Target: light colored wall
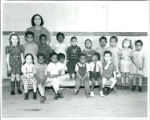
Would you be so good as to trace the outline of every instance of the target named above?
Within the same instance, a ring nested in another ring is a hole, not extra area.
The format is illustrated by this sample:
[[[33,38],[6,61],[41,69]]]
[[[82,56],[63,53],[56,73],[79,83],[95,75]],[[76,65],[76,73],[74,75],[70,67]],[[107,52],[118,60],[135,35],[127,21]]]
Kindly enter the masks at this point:
[[[81,2],[62,2],[58,1],[60,2],[39,3],[33,2],[35,3],[4,3],[3,10],[3,30],[6,31],[15,31],[13,30],[20,31],[24,31],[28,27],[31,25],[31,21],[30,21],[33,14],[38,13],[42,15],[44,19],[45,23],[45,27],[46,27],[51,31],[74,31],[81,32],[90,31],[95,32],[93,31],[104,32],[143,32],[148,31],[149,14],[149,10],[148,1],[139,2],[137,1],[129,1],[131,2],[125,1],[111,1],[107,2],[103,1],[99,1],[89,2],[91,1]]]
[[[24,31],[31,26],[31,18],[33,14],[38,13],[42,15],[44,19],[45,23],[45,27],[51,32],[56,31],[56,32],[61,31],[74,32],[132,32],[148,32],[149,20],[149,14],[148,1],[139,2],[135,1],[130,1],[130,5],[127,1],[121,2],[107,2],[103,1],[99,2],[94,1],[94,2],[60,2],[39,3],[3,3],[3,18],[2,31]],[[3,66],[2,64],[3,70],[3,75],[2,73],[3,78],[6,78],[6,59],[5,48],[8,43],[8,35],[3,35],[2,40],[2,52],[3,60],[2,58]],[[87,37],[93,41],[93,47],[96,48],[98,47],[98,40],[99,36],[81,36],[77,35],[79,45],[83,50],[84,46],[84,41]],[[149,48],[148,47],[149,43],[148,41],[148,37],[143,37],[133,36],[135,37],[128,36],[129,39],[130,37],[133,41],[137,39],[141,39],[144,43],[143,49],[147,55],[146,56],[146,62],[147,60],[148,52]],[[121,47],[121,43],[125,36],[118,36],[119,40],[118,47],[122,48]],[[66,36],[65,42],[68,46],[70,44],[69,40],[71,36]],[[56,41],[55,36],[52,36],[52,42],[55,43]],[[145,76],[147,76],[147,65],[145,71]],[[20,36],[22,41],[24,36]],[[108,38],[111,36],[107,36]]]

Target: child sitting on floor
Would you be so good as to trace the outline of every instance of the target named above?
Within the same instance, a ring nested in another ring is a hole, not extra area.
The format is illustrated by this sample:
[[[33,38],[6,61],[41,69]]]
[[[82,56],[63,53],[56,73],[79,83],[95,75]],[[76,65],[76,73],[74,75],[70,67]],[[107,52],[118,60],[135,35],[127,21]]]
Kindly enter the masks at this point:
[[[85,92],[87,97],[91,96],[90,95],[90,91],[89,78],[89,71],[90,67],[88,63],[86,62],[87,60],[87,56],[85,54],[81,54],[79,60],[79,61],[76,65],[75,69],[77,76],[75,84],[75,93],[76,95],[79,91],[81,84],[84,84],[85,88]]]
[[[43,54],[39,54],[37,55],[38,63],[36,65],[36,72],[35,77],[37,81],[37,86],[41,96],[40,102],[43,103],[44,103],[44,102],[46,99],[45,94],[44,96],[45,92],[45,82],[47,78],[46,74],[47,64],[45,64],[45,56]]]
[[[57,53],[53,52],[55,53],[52,53],[50,56],[51,62],[48,64],[47,69],[47,78],[48,76],[46,83],[49,83],[49,81],[52,85],[54,89],[55,93],[55,95],[54,99],[57,100],[59,98],[63,98],[63,96],[61,92],[60,91],[60,82],[62,78],[63,77],[59,77],[62,75],[62,71],[60,65],[61,67],[61,63],[58,62],[58,57]]]
[[[103,65],[102,81],[103,91],[105,95],[108,95],[113,89],[117,81],[116,78],[116,70],[114,65],[112,61],[112,53],[109,51],[105,51],[104,54],[104,61],[102,65]],[[110,86],[105,92],[105,86],[106,88],[107,84],[110,84]]]

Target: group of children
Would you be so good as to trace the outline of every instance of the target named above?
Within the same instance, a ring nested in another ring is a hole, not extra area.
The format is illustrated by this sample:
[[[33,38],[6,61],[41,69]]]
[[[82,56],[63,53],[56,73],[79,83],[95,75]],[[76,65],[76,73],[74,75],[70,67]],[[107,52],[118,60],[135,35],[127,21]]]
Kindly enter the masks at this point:
[[[39,36],[39,44],[34,43],[34,33],[28,30],[25,34],[26,43],[20,46],[20,41],[19,37],[16,33],[12,33],[9,38],[10,46],[6,47],[6,51],[7,57],[6,59],[8,70],[11,74],[11,95],[15,95],[15,79],[16,81],[18,94],[22,94],[20,86],[20,81],[24,82],[23,83],[25,96],[24,99],[28,101],[29,93],[28,94],[29,88],[33,88],[33,99],[37,99],[37,87],[39,91],[41,96],[40,102],[41,100],[42,104],[46,99],[45,94],[45,88],[46,84],[50,83],[53,87],[55,92],[55,99],[63,98],[64,97],[60,89],[61,83],[66,79],[75,79],[75,88],[74,95],[78,94],[81,85],[84,84],[85,88],[85,92],[87,97],[94,97],[94,92],[95,82],[97,81],[99,89],[100,96],[104,96],[109,94],[115,87],[118,79],[121,77],[121,82],[123,87],[126,88],[130,81],[131,74],[133,78],[133,83],[132,90],[134,91],[136,88],[136,81],[138,77],[139,83],[139,92],[142,92],[142,81],[144,65],[144,55],[142,51],[143,42],[140,40],[135,40],[135,48],[133,51],[132,42],[130,39],[124,39],[122,43],[122,50],[117,47],[118,38],[115,36],[110,37],[110,47],[107,47],[107,38],[103,36],[99,38],[100,47],[94,50],[92,47],[92,41],[89,39],[85,40],[85,48],[83,51],[77,44],[77,37],[71,37],[70,42],[71,44],[68,48],[64,42],[65,36],[62,32],[57,33],[56,38],[58,42],[52,46],[49,45],[47,41],[47,37],[44,33]]]

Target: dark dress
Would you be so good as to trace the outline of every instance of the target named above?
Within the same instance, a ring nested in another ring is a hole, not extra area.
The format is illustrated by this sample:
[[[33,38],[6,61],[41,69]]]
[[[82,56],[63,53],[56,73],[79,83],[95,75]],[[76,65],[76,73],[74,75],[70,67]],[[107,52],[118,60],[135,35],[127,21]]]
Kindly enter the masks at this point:
[[[11,73],[16,74],[20,74],[21,72],[22,63],[21,58],[21,53],[24,53],[24,47],[20,45],[14,46],[10,45],[12,46],[7,46],[6,49],[6,54],[9,54],[9,64],[11,68]]]

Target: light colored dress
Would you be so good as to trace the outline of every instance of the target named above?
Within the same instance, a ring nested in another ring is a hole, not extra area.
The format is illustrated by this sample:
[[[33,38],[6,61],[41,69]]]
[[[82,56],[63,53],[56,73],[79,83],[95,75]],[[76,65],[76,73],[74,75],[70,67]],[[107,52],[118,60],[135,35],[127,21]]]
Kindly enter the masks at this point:
[[[131,72],[130,71],[131,63],[131,59],[130,58],[132,54],[132,49],[128,48],[130,49],[122,49],[122,54],[120,62],[120,72],[127,73]]]
[[[26,32],[27,31],[29,31],[34,33],[34,42],[39,45],[40,45],[39,37],[41,34],[45,34],[47,37],[47,41],[50,41],[50,36],[49,31],[44,27],[42,25],[40,30],[36,30],[34,26],[31,27],[27,28]]]
[[[22,67],[21,69],[23,73],[22,79],[24,84],[28,86],[30,88],[37,83],[36,78],[35,80],[34,74],[36,74],[36,69],[35,65],[31,63],[32,64],[27,64],[25,63]]]
[[[139,70],[137,66],[139,66],[140,68],[142,68],[143,60],[145,58],[145,55],[144,55],[143,51],[135,51],[133,52],[132,56],[134,63],[132,63],[130,71],[131,74],[136,74],[136,75],[143,75],[143,70]],[[134,63],[136,63],[134,64]],[[135,65],[135,64],[137,64]],[[136,66],[136,65],[138,65]]]
[[[66,55],[66,53],[67,47],[65,43],[61,43],[57,42],[57,43],[52,45],[52,50],[54,50],[57,54],[62,53]]]
[[[121,56],[121,49],[117,47],[110,47],[105,50],[108,50],[112,52],[112,60],[113,64],[118,72],[119,68],[119,64]]]

